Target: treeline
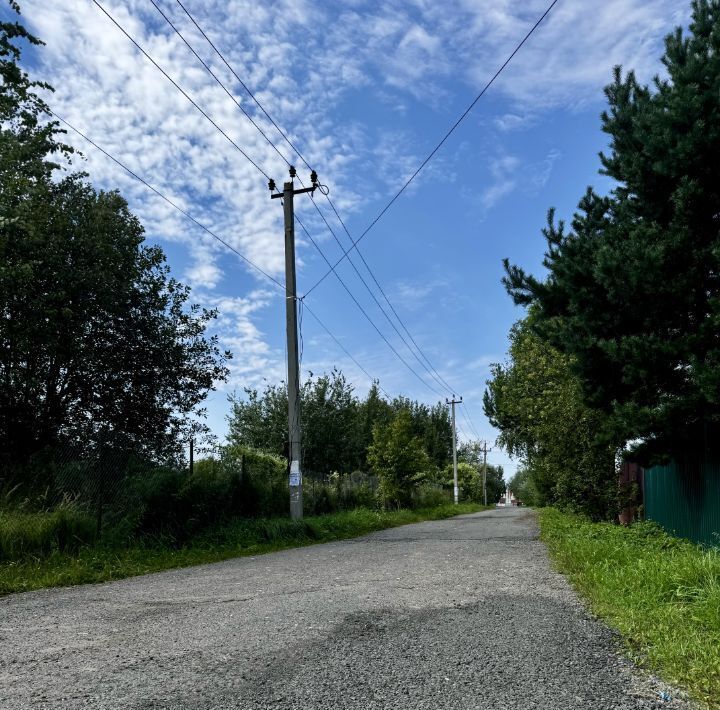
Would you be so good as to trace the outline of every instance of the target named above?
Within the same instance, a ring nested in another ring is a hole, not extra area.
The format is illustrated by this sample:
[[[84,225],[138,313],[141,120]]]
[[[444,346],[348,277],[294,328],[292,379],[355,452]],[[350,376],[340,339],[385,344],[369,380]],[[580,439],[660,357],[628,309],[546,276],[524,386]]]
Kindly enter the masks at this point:
[[[494,367],[485,398],[486,414],[501,431],[501,441],[526,467],[514,485],[537,504],[552,503],[580,509],[599,519],[632,502],[633,490],[622,490],[618,498],[616,463],[623,456],[648,464],[673,458],[697,460],[720,446],[720,174],[720,1],[695,0],[688,34],[679,29],[667,37],[662,61],[668,76],[656,79],[651,88],[640,84],[632,71],[624,75],[619,67],[605,93],[609,106],[602,116],[602,127],[610,139],[609,152],[601,154],[601,172],[614,180],[616,187],[606,197],[588,188],[569,226],[557,220],[551,209],[543,234],[547,244],[544,278],[535,277],[506,261],[505,287],[516,303],[528,307],[528,315],[511,330],[509,360]]]
[[[377,383],[373,384],[364,398],[358,398],[342,372],[334,371],[317,377],[310,373],[301,390],[302,467],[304,475],[311,480],[328,480],[332,475],[337,479],[355,473],[357,478],[362,474],[375,476],[378,482],[377,497],[382,505],[410,505],[428,496],[430,490],[447,490],[452,484],[452,431],[448,407],[440,402],[431,406],[400,396],[389,401],[382,396]],[[283,384],[269,384],[262,392],[246,389],[243,396],[232,396],[228,439],[231,445],[246,447],[287,457],[287,387]],[[459,447],[459,460],[462,464],[461,486],[464,499],[481,500],[480,479],[480,462],[477,443],[469,442]],[[495,502],[502,492],[502,469],[488,466],[488,500]]]

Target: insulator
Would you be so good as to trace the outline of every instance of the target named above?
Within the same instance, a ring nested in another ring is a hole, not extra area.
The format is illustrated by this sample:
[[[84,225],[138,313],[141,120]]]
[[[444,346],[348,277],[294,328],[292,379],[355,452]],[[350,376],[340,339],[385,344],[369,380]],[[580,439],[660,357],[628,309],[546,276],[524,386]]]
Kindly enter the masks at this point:
[[[272,192],[275,191],[276,187],[276,184],[274,180],[272,179],[270,179],[268,183],[269,190]]]
[[[317,184],[318,180],[318,178],[317,174],[315,170],[313,170],[312,169],[310,178],[311,182],[313,185]]]
[[[289,169],[289,173],[291,178],[297,177],[296,176],[296,170],[295,166],[291,165]]]

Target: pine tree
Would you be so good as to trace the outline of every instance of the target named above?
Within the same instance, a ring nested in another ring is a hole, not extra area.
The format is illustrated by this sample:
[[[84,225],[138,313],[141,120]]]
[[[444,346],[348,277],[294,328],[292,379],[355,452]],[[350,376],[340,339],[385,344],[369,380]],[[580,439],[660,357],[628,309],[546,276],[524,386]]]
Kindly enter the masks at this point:
[[[617,187],[606,198],[588,189],[567,232],[551,211],[544,233],[548,246],[544,263],[550,274],[542,281],[507,263],[505,284],[517,303],[537,305],[537,332],[572,359],[588,403],[607,414],[601,436],[618,446],[641,439],[637,452],[643,459],[698,450],[717,438],[720,419],[720,144],[720,0],[694,0],[689,35],[679,29],[666,38],[663,61],[668,78],[655,78],[652,88],[639,84],[632,70],[625,75],[616,67],[614,80],[605,90],[609,106],[602,118],[602,128],[611,138],[609,154],[601,156],[602,172],[617,181]]]

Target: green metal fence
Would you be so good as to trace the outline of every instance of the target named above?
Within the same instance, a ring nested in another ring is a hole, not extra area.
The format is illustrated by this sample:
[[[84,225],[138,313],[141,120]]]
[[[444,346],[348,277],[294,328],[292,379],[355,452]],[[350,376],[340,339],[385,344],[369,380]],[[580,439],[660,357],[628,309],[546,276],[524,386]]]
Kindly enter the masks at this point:
[[[720,461],[679,464],[674,462],[664,466],[657,466],[644,470],[644,501],[646,518],[657,522],[672,534],[689,539],[697,543],[720,546]]]

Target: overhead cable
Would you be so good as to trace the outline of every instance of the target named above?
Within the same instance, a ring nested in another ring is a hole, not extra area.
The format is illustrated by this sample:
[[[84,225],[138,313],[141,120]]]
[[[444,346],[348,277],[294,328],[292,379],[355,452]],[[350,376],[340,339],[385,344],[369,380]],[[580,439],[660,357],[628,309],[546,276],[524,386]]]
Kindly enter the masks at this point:
[[[250,266],[276,285],[285,294],[285,285],[269,274],[247,257],[236,249],[225,240],[189,213],[113,155],[65,119],[49,109],[49,113],[120,167],[132,177],[146,187],[185,217],[243,260]],[[380,389],[388,398],[392,397],[379,385],[379,380],[372,377],[364,367],[349,352],[339,340],[321,320],[313,310],[304,301],[304,308],[364,374],[373,382],[377,382]]]
[[[509,56],[471,103],[417,168],[357,239],[353,240],[352,248],[332,265],[335,267],[344,259],[350,251],[357,248],[358,243],[362,240],[379,221],[430,161],[496,80],[553,8],[559,0],[553,0],[542,15],[515,48]],[[331,272],[329,269],[305,294],[309,295],[318,285],[324,281]]]
[[[212,119],[202,108],[201,108],[189,94],[178,85],[175,81],[115,19],[97,0],[92,0],[97,7],[105,14],[136,47],[173,85],[221,134],[269,181],[272,178]]]
[[[92,1],[136,47],[211,124],[272,184],[274,183],[268,174],[255,162],[247,154],[183,89],[172,78],[101,4],[96,0]],[[308,233],[303,224],[303,229],[328,265],[336,275],[340,282],[364,315],[398,358],[421,382],[438,396],[443,396],[424,380],[407,362],[398,352],[364,310],[317,244]],[[153,1],[154,6],[166,17],[160,10]],[[219,79],[213,74],[214,78],[220,83]],[[265,139],[272,144],[264,133]]]
[[[385,310],[375,294],[365,280],[353,261],[348,259],[354,271],[388,322],[417,361],[440,386],[449,392],[453,389],[438,375],[429,360],[422,352],[385,293],[364,257],[358,250],[361,259],[398,321],[415,345],[423,359],[418,356]],[[289,167],[290,163],[273,142],[243,107],[180,31],[154,0],[149,0],[156,9],[196,58],[258,131],[267,142]],[[310,165],[262,105],[180,0],[176,0],[187,16],[225,64],[237,80],[307,167],[312,170]],[[312,199],[313,205],[343,253],[347,255],[346,250],[314,199]],[[352,242],[352,238],[346,226],[329,197],[325,195],[337,217]],[[360,308],[359,304],[335,269],[331,267],[341,284]],[[310,237],[311,242],[330,267],[331,263],[315,240]],[[364,310],[363,314],[372,324],[384,340],[390,344]],[[437,395],[442,396],[439,392],[431,388]],[[396,354],[400,357],[394,347],[390,346]]]

